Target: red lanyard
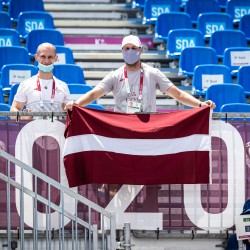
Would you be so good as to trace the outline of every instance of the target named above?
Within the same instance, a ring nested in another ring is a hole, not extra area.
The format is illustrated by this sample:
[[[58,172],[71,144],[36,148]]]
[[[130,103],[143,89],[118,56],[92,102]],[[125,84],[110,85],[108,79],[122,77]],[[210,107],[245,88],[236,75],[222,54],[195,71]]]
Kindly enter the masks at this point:
[[[52,89],[51,98],[52,103],[55,96],[55,81],[53,77]],[[39,79],[39,77],[37,77],[37,90],[40,91],[41,91],[41,87]]]
[[[143,69],[141,68],[140,76],[140,80],[139,93],[139,100],[142,100],[142,96],[143,84],[143,74],[144,76],[143,71]],[[127,70],[126,66],[124,66],[124,74],[125,82],[127,82],[128,84],[128,79]]]

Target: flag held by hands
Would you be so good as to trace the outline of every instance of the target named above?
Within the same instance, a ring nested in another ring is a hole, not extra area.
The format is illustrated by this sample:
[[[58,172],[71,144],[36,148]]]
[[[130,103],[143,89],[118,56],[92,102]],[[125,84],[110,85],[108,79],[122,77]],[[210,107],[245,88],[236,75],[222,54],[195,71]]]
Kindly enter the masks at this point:
[[[186,184],[209,183],[210,177],[210,165],[211,137],[209,133],[210,113],[210,107],[205,107],[176,111],[168,113],[150,114],[131,114],[119,113],[89,109],[75,105],[67,117],[65,133],[65,143],[63,155],[66,173],[70,187],[91,183],[124,184],[144,185],[151,184]]]

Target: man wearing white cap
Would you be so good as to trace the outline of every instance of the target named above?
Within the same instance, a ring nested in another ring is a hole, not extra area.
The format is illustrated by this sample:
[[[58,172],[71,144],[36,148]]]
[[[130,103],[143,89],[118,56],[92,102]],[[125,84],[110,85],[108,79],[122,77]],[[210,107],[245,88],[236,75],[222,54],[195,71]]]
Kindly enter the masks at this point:
[[[113,92],[115,107],[114,111],[119,112],[135,113],[136,112],[156,112],[156,89],[159,89],[163,93],[168,95],[185,105],[193,107],[200,107],[206,105],[210,106],[212,109],[215,108],[215,104],[211,101],[201,102],[189,94],[179,89],[158,69],[150,66],[140,61],[140,56],[142,52],[142,45],[140,39],[136,36],[130,35],[123,38],[122,45],[122,53],[125,65],[110,73],[92,90],[81,97],[75,102],[69,102],[65,108],[71,110],[74,103],[75,104],[85,106],[101,97],[109,92]]]

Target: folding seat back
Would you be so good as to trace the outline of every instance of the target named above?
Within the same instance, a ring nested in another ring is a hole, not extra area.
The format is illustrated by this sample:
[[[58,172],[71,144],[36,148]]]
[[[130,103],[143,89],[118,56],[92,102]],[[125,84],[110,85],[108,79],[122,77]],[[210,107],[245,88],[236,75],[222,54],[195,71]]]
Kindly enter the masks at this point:
[[[21,44],[19,34],[15,29],[4,28],[0,28],[0,46],[21,46]]]
[[[55,46],[56,48],[56,52],[58,56],[58,60],[54,63],[57,64],[73,64],[75,63],[72,49],[68,47],[64,46],[57,45]]]
[[[250,24],[249,26],[250,22],[250,14],[245,14],[247,15],[242,16],[239,23],[239,30],[241,30],[245,34],[247,41],[250,41]]]
[[[4,95],[2,87],[0,85],[0,103],[4,103]]]
[[[32,30],[39,30],[47,28],[50,29],[54,29],[54,23],[52,15],[50,13],[43,11],[24,11],[26,12],[21,12],[18,17],[17,31],[19,32],[22,39],[25,40],[28,33]]]
[[[54,64],[53,74],[59,79],[67,83],[68,84],[85,84],[85,81],[83,69],[79,65],[73,64],[56,64],[55,66]]]
[[[198,46],[194,47],[188,47],[183,49],[180,56],[179,65],[179,74],[186,76],[193,76],[194,70],[194,69],[197,65],[206,64],[218,64],[218,58],[217,58],[215,50],[213,48],[202,46]]]
[[[15,84],[19,84],[24,80],[31,77],[32,76],[37,74],[38,72],[38,68],[35,66],[31,64],[7,64],[2,67],[1,84],[5,94],[9,95],[9,93],[11,86]]]
[[[143,24],[155,24],[156,21],[159,15],[163,13],[176,12],[180,11],[180,8],[178,3],[174,0],[146,0],[145,2],[143,16]]]
[[[90,108],[100,110],[105,110],[104,106],[100,105],[101,104],[92,103],[90,105],[89,103],[86,107],[86,108]]]
[[[9,112],[11,107],[9,107],[11,106],[5,103],[0,103],[0,112]],[[9,117],[5,116],[0,116],[0,120],[2,120],[11,119]]]
[[[196,95],[202,96],[206,96],[206,91],[209,86],[214,84],[231,83],[232,83],[232,78],[231,73],[228,67],[224,65],[218,64],[219,65],[211,64],[202,64],[204,65],[199,65],[195,67],[193,76],[192,81],[192,93]]]
[[[18,21],[18,17],[21,12],[28,11],[45,11],[43,1],[41,0],[21,0],[23,1],[17,0],[10,0],[8,8],[8,11],[10,15],[12,21],[17,23]]]
[[[132,8],[137,8],[144,9],[144,5],[146,0],[132,0]]]
[[[208,0],[204,1],[196,0],[190,0],[186,3],[184,11],[190,15],[192,22],[192,23],[196,24],[199,14],[207,12],[220,12],[220,8],[219,3],[215,0]]]
[[[233,20],[234,23],[238,24],[240,20],[241,17],[246,14],[250,14],[250,0],[229,0],[231,1],[227,1],[226,8],[226,13],[230,15]]]
[[[91,86],[83,84],[69,84],[68,86],[71,96],[72,100],[76,100],[84,94],[85,94],[93,89]],[[97,102],[95,101],[91,103],[97,104]]]
[[[243,88],[246,95],[246,96],[250,96],[250,65],[246,65],[248,66],[240,66],[238,70],[237,77],[237,81],[236,79],[237,84],[241,85]]]
[[[228,84],[224,83],[222,84],[218,84],[212,85],[207,88],[206,95],[206,100],[211,100],[216,103],[216,107],[214,110],[215,112],[219,112],[221,108],[224,104],[233,103],[246,103],[246,98],[243,87],[237,84]]]
[[[246,103],[228,103],[230,104],[225,104],[221,107],[220,112],[236,112],[241,113],[250,112],[250,104]]]
[[[14,99],[14,97],[16,93],[19,86],[19,84],[15,84],[13,85],[12,85],[10,89],[9,100],[8,104],[11,106]]]
[[[248,47],[232,47],[225,49],[225,50],[223,54],[223,61],[222,59],[223,64],[227,66],[230,70],[232,75],[235,76],[237,73],[240,66],[246,65],[250,65],[250,48]]]
[[[3,11],[0,11],[0,28],[12,28],[12,25],[10,16],[7,12]]]
[[[26,64],[30,64],[30,58],[27,49],[23,47],[19,46],[7,46],[3,47],[0,47],[0,70],[6,64],[12,64],[17,63]]]
[[[170,31],[168,35],[167,50],[167,57],[174,58],[179,58],[182,50],[187,47],[204,46],[205,46],[205,43],[201,31],[193,29],[175,29]]]
[[[54,45],[60,45],[64,46],[64,41],[62,33],[58,30],[52,29],[42,29],[40,30],[33,30],[29,32],[26,38],[26,47],[31,56],[35,56],[34,55],[36,52],[37,48],[41,43],[48,42]]]
[[[233,22],[231,16],[225,13],[211,12],[207,12],[209,13],[203,13],[198,16],[197,27],[197,29],[201,31],[203,33],[204,37],[204,38],[207,42],[210,38],[212,33],[216,31],[228,29],[233,29]]]
[[[180,29],[185,28],[190,29],[192,28],[192,24],[190,16],[186,13],[182,12],[172,12],[168,13],[164,13],[159,15],[156,21],[155,28],[154,38],[157,39],[167,40],[169,31],[175,29]]]
[[[247,47],[247,41],[245,35],[242,31],[236,30],[231,30],[226,30],[216,31],[211,35],[210,42],[210,46],[215,49],[216,53],[219,58],[222,58],[224,53],[224,51],[226,48],[233,47]]]

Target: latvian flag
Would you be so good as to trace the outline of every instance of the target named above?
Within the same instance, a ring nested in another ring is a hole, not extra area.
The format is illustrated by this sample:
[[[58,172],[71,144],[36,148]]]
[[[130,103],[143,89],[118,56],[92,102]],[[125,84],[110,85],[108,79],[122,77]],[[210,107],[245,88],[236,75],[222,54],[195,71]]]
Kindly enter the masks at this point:
[[[129,114],[89,109],[78,106],[74,106],[71,112],[68,112],[65,132],[64,163],[70,188],[71,187],[92,183],[147,185],[148,184],[184,184],[209,183],[210,177],[210,166],[211,136],[209,135],[210,107],[204,107],[157,114]]]

